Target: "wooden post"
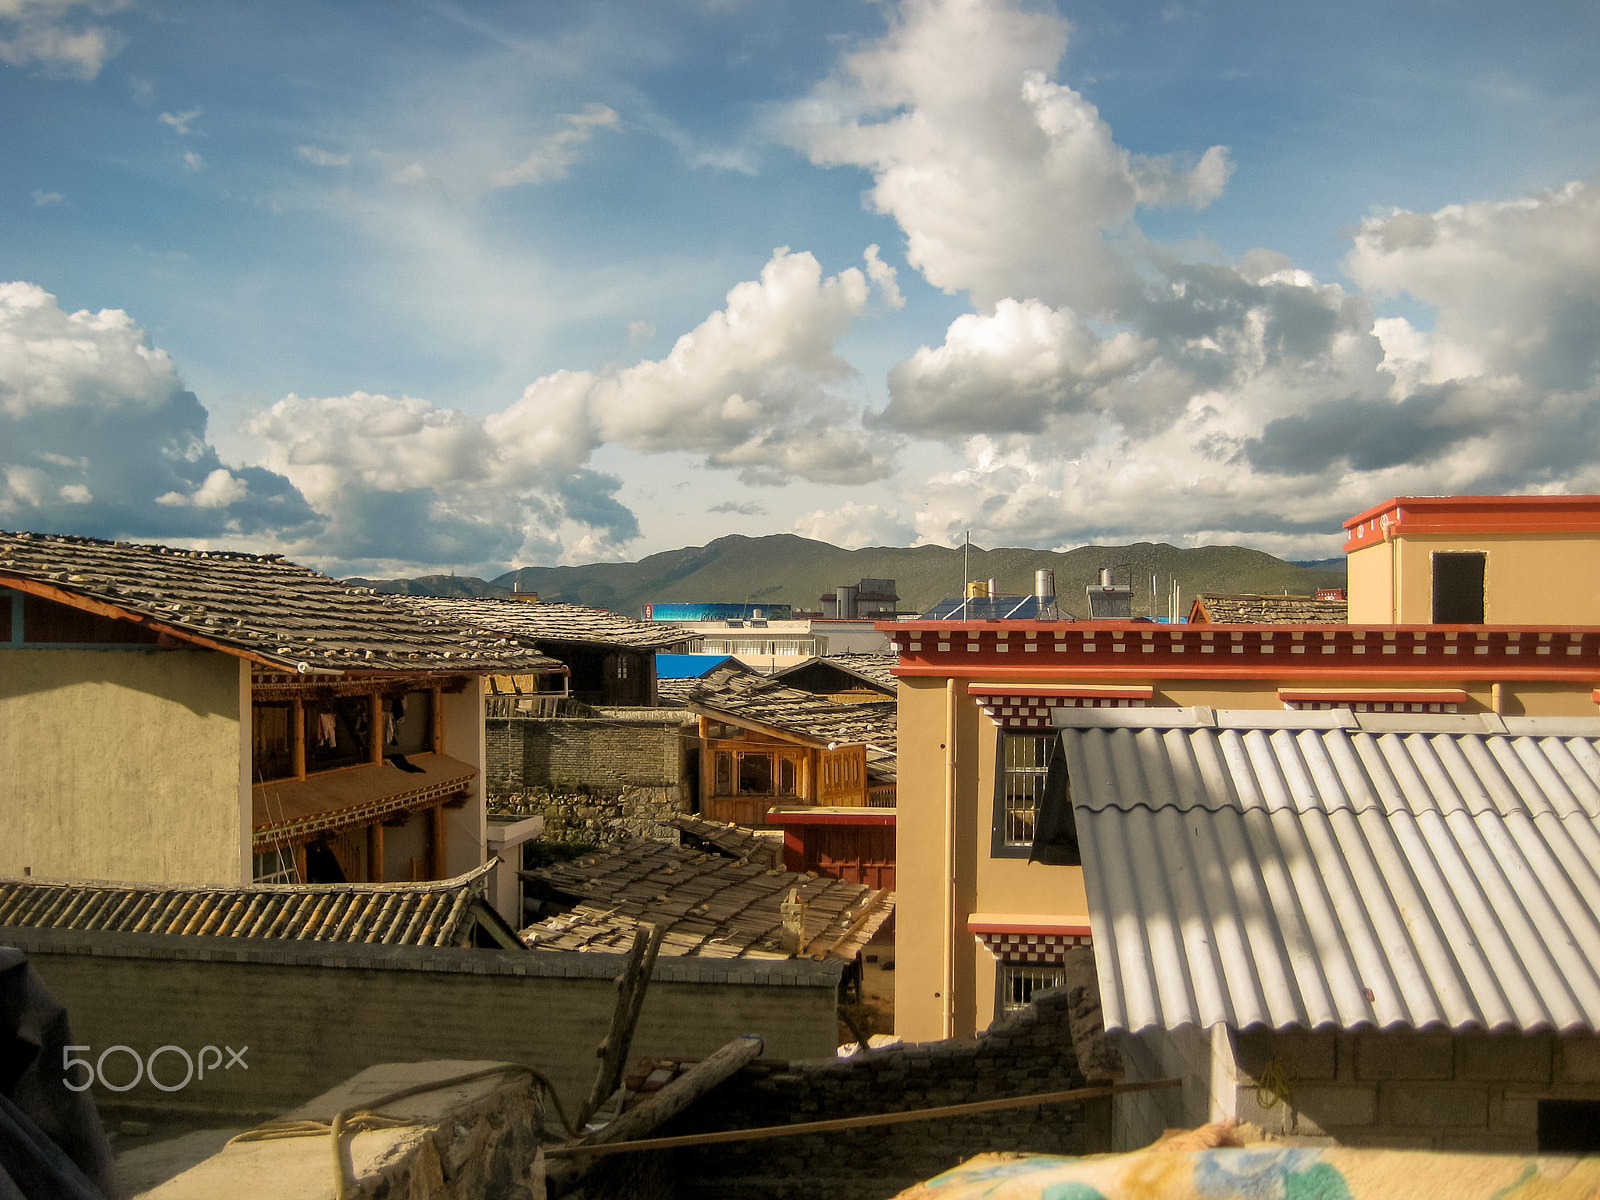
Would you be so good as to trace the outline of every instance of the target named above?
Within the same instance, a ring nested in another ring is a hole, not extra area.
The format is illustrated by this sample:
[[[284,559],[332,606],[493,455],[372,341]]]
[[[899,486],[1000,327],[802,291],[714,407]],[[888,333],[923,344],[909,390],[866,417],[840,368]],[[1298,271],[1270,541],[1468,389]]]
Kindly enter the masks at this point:
[[[431,693],[431,714],[432,722],[430,750],[436,753],[444,753],[444,728],[443,705],[442,701],[443,691],[441,687],[434,687]]]
[[[441,802],[428,810],[429,816],[428,839],[428,863],[429,879],[437,880],[446,878],[447,846],[446,816],[444,804]]]
[[[306,775],[306,719],[303,701],[297,698],[290,702],[290,740],[292,772],[295,779],[304,779]],[[300,851],[303,860],[303,846]]]
[[[369,698],[368,762],[376,763],[381,762],[383,757],[384,702],[380,692],[375,691]]]
[[[297,882],[304,884],[308,881],[306,842],[296,842],[292,849],[295,872]]]
[[[375,883],[385,882],[385,845],[382,821],[376,821],[367,827],[367,881]]]
[[[606,1037],[596,1051],[602,1062],[590,1096],[573,1121],[576,1126],[583,1127],[620,1086],[626,1061],[662,938],[660,926],[642,925],[636,930],[634,942],[622,971],[615,980],[617,995],[612,1021]]]

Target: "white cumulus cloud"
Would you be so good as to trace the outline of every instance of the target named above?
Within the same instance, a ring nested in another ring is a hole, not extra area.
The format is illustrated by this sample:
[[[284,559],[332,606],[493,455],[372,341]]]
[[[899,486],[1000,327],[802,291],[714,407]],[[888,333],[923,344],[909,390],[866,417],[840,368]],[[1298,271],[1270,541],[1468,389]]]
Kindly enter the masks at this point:
[[[1138,204],[1205,203],[1219,193],[1231,169],[1226,149],[1213,146],[1191,167],[1170,158],[1139,157],[1117,145],[1093,103],[1053,78],[1067,42],[1067,24],[1056,15],[997,0],[904,0],[884,37],[845,57],[839,69],[790,112],[790,135],[819,165],[862,167],[874,178],[867,200],[875,210],[895,218],[907,237],[907,259],[930,283],[948,291],[968,291],[980,309],[1007,297],[1040,299],[1091,313],[1118,308],[1138,286],[1135,274],[1106,237],[1127,231]]]
[[[104,15],[123,6],[120,0],[0,0],[0,61],[15,67],[33,66],[46,75],[90,81],[96,78],[107,61],[119,51],[124,41],[116,31],[83,18]]]
[[[13,528],[120,536],[199,537],[268,534],[313,529],[319,520],[301,495],[283,477],[257,467],[226,468],[206,438],[207,412],[185,387],[166,353],[153,346],[128,314],[120,310],[63,312],[53,296],[30,283],[0,283],[0,480],[0,524]]]

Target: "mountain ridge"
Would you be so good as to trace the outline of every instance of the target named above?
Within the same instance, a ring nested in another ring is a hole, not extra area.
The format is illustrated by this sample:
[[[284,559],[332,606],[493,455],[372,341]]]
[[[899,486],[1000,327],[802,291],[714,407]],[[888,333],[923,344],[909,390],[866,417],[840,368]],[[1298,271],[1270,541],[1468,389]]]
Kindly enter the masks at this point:
[[[1083,616],[1085,587],[1096,582],[1101,568],[1113,568],[1119,581],[1132,577],[1135,615],[1165,615],[1169,582],[1176,576],[1181,588],[1180,616],[1186,614],[1196,592],[1313,594],[1318,587],[1344,587],[1344,572],[1323,566],[1304,567],[1240,545],[1178,548],[1164,543],[1139,542],[1124,546],[1086,546],[1063,552],[1014,547],[868,547],[851,550],[787,533],[756,537],[731,533],[706,544],[659,552],[633,562],[519,568],[488,581],[469,576],[428,575],[407,579],[352,578],[346,582],[388,593],[469,597],[510,596],[517,586],[546,600],[578,603],[639,617],[645,603],[747,603],[758,606],[786,603],[798,609],[818,610],[822,593],[866,577],[895,579],[902,611],[923,611],[963,590],[963,553],[968,554],[972,580],[994,579],[1001,594],[1031,594],[1036,569],[1054,569],[1061,608]],[[1157,576],[1153,607],[1151,576]]]

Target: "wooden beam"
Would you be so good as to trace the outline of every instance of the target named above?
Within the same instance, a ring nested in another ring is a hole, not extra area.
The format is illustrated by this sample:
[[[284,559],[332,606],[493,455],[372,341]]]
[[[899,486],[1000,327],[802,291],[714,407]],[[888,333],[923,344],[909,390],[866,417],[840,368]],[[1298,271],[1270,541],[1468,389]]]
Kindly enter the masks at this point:
[[[430,733],[431,744],[430,749],[436,753],[444,753],[444,723],[442,699],[442,690],[439,686],[431,690],[431,721],[432,727]]]
[[[126,620],[190,643],[249,660],[278,671],[294,671],[294,664],[288,660],[270,658],[152,618],[145,614],[20,576],[0,575],[0,583],[9,588],[113,620]],[[344,673],[337,668],[316,668],[321,673],[339,675]]]
[[[383,757],[383,730],[384,702],[380,691],[374,691],[369,697],[368,761],[375,763],[381,762]]]
[[[747,1034],[724,1045],[710,1056],[577,1145],[564,1148],[568,1154],[582,1155],[584,1151],[610,1143],[627,1142],[653,1130],[688,1107],[692,1102],[713,1089],[762,1052],[763,1044],[761,1037]],[[558,1196],[574,1187],[588,1166],[570,1158],[550,1165],[547,1176],[549,1195]]]
[[[615,980],[616,1000],[611,1025],[605,1038],[596,1050],[601,1062],[589,1099],[580,1109],[574,1123],[578,1127],[584,1126],[621,1085],[624,1069],[662,938],[662,927],[645,924],[638,927],[633,944],[622,971]]]
[[[1166,1079],[1153,1081],[1095,1086],[1050,1093],[1008,1097],[917,1110],[889,1112],[782,1125],[627,1141],[611,1138],[602,1140],[599,1133],[589,1141],[545,1148],[546,1157],[569,1160],[551,1165],[549,1178],[555,1179],[557,1171],[566,1172],[572,1158],[811,1134],[943,1118],[985,1112],[1058,1103],[1068,1103],[1129,1093],[1180,1088],[1182,1080]],[[662,1096],[686,1075],[653,1095]],[[645,1106],[641,1105],[625,1116],[631,1116]],[[622,1120],[605,1127],[608,1131]]]
[[[306,716],[303,701],[296,699],[290,703],[290,747],[293,778],[301,780],[306,778]]]
[[[427,861],[430,880],[446,879],[447,841],[446,813],[444,805],[440,803],[427,810],[429,816]]]
[[[384,826],[382,822],[375,822],[367,827],[367,868],[368,882],[379,883],[385,882],[385,851]]]

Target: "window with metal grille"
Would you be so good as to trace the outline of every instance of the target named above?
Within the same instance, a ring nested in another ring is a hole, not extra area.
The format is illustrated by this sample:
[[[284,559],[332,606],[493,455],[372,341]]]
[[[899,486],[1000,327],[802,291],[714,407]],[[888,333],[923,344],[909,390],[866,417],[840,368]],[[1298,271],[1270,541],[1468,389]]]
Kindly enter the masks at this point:
[[[1055,733],[1040,734],[1006,732],[1001,735],[999,750],[1000,766],[997,793],[997,846],[1003,848],[1029,848],[1033,843],[1038,810],[1043,794],[1051,755],[1056,739]]]
[[[1064,983],[1064,967],[1057,965],[1000,963],[999,982],[1000,987],[999,1008],[1001,1014],[1009,1014],[1025,1008],[1029,1005],[1035,992],[1059,986]]]

